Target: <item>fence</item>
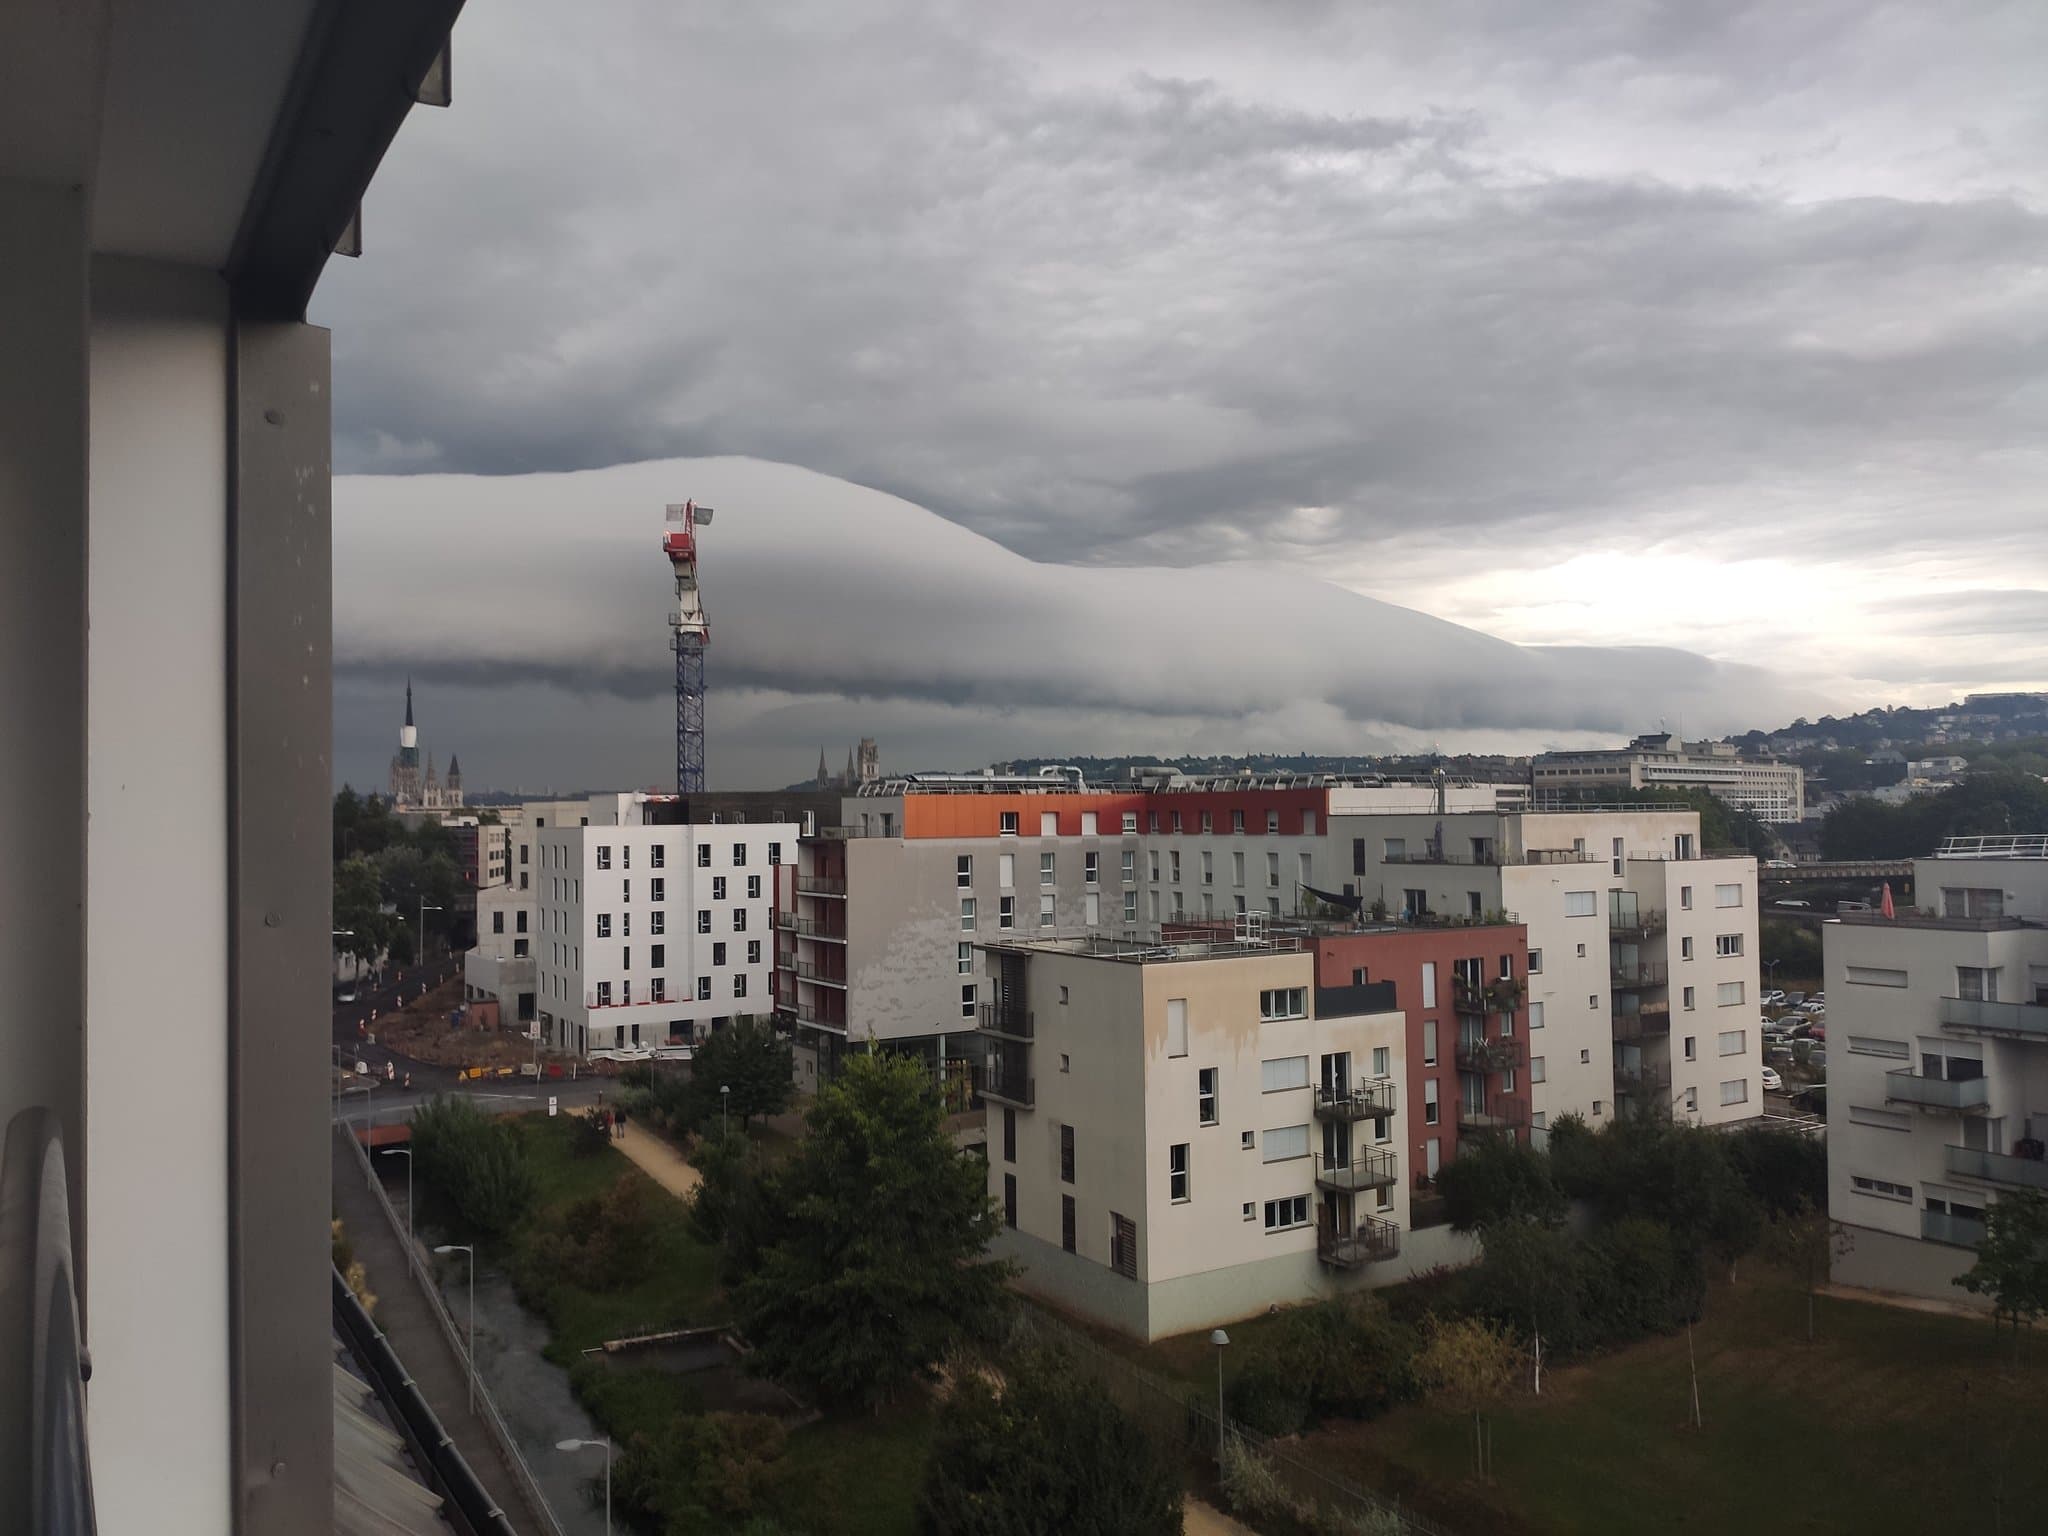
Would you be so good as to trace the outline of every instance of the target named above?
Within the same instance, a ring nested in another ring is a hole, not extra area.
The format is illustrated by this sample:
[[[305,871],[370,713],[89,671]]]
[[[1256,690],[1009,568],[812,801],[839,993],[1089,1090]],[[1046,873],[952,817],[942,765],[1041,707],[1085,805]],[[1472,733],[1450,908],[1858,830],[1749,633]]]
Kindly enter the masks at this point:
[[[1016,1330],[1022,1337],[1057,1347],[1128,1415],[1170,1444],[1177,1444],[1213,1463],[1217,1460],[1220,1440],[1217,1405],[1201,1390],[1162,1378],[1112,1352],[1084,1334],[1035,1307],[1018,1307]],[[1312,1465],[1242,1424],[1227,1424],[1229,1435],[1260,1454],[1295,1498],[1342,1517],[1396,1521],[1408,1536],[1452,1536],[1449,1531],[1389,1498]]]
[[[364,1147],[346,1125],[339,1128],[352,1150],[368,1186],[407,1257],[408,1268],[455,1354],[466,1363],[475,1382],[476,1402],[506,1466],[546,1536],[565,1535],[482,1378],[476,1371],[466,1342],[456,1326],[439,1291],[421,1263],[416,1245],[409,1240],[403,1223],[376,1176]]]

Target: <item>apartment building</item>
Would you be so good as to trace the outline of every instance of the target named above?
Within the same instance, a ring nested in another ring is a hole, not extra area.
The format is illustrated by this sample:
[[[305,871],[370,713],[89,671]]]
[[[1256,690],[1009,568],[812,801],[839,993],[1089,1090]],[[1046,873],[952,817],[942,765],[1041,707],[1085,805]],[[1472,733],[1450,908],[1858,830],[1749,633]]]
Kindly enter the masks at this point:
[[[1406,1277],[1416,1265],[1403,1251],[1410,1207],[1397,1126],[1406,1109],[1406,1027],[1386,985],[1318,987],[1315,955],[1291,938],[1140,943],[1099,936],[983,941],[988,995],[979,1010],[989,1049],[986,1079],[990,1191],[1005,1216],[995,1250],[1020,1265],[1022,1286],[1090,1319],[1146,1340],[1231,1322],[1267,1309]]]
[[[775,873],[795,852],[800,829],[793,823],[714,823],[688,820],[688,808],[674,797],[622,794],[591,797],[575,825],[535,825],[531,836],[534,913],[529,937],[541,1038],[553,1049],[577,1053],[649,1051],[682,1046],[737,1016],[769,1013],[772,1008]]]
[[[1950,838],[1934,856],[1914,861],[1915,910],[1842,916],[1824,925],[1824,972],[1829,1004],[1828,1083],[1829,1209],[1851,1238],[1833,1257],[1833,1276],[1840,1283],[1982,1305],[1949,1282],[1971,1266],[1989,1207],[2012,1190],[2048,1190],[2048,853],[2048,836]]]
[[[1756,860],[1707,852],[1699,847],[1698,813],[1664,807],[1601,806],[1561,811],[1447,812],[1340,817],[1333,830],[1349,841],[1350,873],[1344,887],[1376,910],[1415,924],[1494,915],[1525,927],[1530,1123],[1539,1135],[1558,1114],[1579,1113],[1597,1126],[1620,1113],[1667,1115],[1701,1124],[1726,1124],[1761,1114],[1761,1046],[1758,1008]]]
[[[1532,761],[1532,786],[1539,801],[1589,790],[1664,788],[1704,788],[1729,805],[1773,824],[1798,822],[1805,814],[1803,768],[1768,758],[1744,757],[1729,743],[1710,741],[1685,742],[1669,732],[1635,737],[1626,748],[1541,754]]]

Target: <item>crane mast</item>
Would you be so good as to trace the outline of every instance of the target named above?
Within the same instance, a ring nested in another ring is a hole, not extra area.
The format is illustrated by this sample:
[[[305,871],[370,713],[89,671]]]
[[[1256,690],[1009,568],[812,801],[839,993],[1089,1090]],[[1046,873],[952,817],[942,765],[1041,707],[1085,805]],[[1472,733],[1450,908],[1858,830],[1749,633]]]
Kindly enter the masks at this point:
[[[708,643],[708,625],[703,606],[697,566],[696,530],[711,523],[713,509],[688,502],[667,506],[663,547],[675,580],[676,608],[670,615],[671,645],[676,657],[676,777],[678,795],[700,793],[705,789],[704,653]]]

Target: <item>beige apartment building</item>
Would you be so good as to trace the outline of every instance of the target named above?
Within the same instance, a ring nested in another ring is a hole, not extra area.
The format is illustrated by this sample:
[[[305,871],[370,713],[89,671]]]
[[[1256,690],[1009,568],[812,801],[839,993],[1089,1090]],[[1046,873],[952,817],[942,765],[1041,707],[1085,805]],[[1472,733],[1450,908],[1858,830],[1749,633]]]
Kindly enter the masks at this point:
[[[991,940],[985,944],[987,997],[979,1012],[989,1049],[986,1081],[990,1191],[1005,1215],[996,1251],[1020,1264],[1023,1287],[1081,1316],[1147,1340],[1230,1322],[1268,1309],[1406,1277],[1401,1241],[1409,1225],[1409,1193],[1396,1124],[1406,1107],[1405,1021],[1384,986],[1317,988],[1314,955],[1291,940],[1261,940],[1254,917],[1243,940],[1159,945],[1105,938]]]
[[[1745,757],[1729,743],[1705,740],[1688,743],[1668,732],[1635,737],[1626,748],[1540,754],[1532,761],[1532,786],[1538,799],[1604,789],[1705,788],[1727,804],[1769,823],[1797,823],[1805,814],[1803,768],[1768,757]]]

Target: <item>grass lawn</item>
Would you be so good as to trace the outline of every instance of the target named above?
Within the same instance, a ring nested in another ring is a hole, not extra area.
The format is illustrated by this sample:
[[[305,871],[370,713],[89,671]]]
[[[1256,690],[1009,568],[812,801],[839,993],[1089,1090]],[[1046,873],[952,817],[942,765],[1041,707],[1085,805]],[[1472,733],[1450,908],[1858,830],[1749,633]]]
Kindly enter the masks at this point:
[[[769,1513],[806,1536],[896,1536],[915,1529],[915,1506],[930,1442],[936,1429],[936,1413],[928,1399],[885,1410],[882,1415],[816,1423],[792,1433]]]
[[[1546,1376],[1542,1399],[1523,1394],[1493,1409],[1494,1485],[1480,1490],[1470,1478],[1472,1419],[1428,1404],[1411,1404],[1376,1422],[1325,1427],[1300,1443],[1303,1455],[1468,1527],[1476,1507],[1494,1529],[1539,1532],[1743,1531],[1747,1533],[1906,1532],[1996,1527],[2000,1499],[2006,1528],[2021,1529],[2048,1501],[2048,1459],[2039,1457],[2040,1426],[2048,1416],[2048,1353],[2014,1370],[2010,1338],[1979,1322],[1821,1297],[1816,1345],[1804,1343],[1805,1297],[1795,1284],[1752,1265],[1737,1285],[1717,1284],[1696,1337],[1704,1430],[1687,1428],[1689,1383],[1686,1337],[1660,1338]]]

